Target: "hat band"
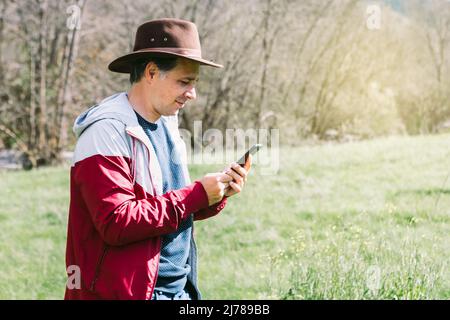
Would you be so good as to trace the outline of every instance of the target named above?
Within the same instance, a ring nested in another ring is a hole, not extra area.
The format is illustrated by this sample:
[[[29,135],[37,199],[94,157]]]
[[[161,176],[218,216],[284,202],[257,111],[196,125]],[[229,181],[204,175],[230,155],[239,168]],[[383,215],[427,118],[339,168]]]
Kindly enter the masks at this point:
[[[153,48],[149,48],[141,49],[134,52],[145,52],[160,51],[173,53],[183,55],[197,57],[201,57],[201,50],[195,49],[186,48],[170,47],[157,47]]]

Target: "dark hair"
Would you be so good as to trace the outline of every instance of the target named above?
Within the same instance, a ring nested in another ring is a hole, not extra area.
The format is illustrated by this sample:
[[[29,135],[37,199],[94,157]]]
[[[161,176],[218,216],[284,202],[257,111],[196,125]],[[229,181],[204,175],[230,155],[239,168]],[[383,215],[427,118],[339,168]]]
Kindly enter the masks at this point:
[[[159,70],[165,72],[169,71],[176,67],[177,63],[177,57],[169,56],[171,57],[154,57],[143,59],[138,60],[133,63],[130,75],[130,83],[132,84],[139,81],[142,77],[146,68],[147,64],[151,62],[155,63]]]

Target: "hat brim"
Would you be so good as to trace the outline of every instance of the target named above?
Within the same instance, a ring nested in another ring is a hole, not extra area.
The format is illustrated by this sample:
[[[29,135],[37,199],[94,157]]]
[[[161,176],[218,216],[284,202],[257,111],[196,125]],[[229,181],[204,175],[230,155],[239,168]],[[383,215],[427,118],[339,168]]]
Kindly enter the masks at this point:
[[[121,73],[131,73],[132,63],[137,60],[148,57],[162,57],[173,56],[185,58],[191,60],[198,62],[202,65],[210,66],[218,68],[223,68],[223,66],[208,60],[194,56],[185,55],[179,54],[173,52],[161,50],[156,50],[148,49],[150,50],[145,50],[128,54],[120,57],[111,62],[108,66],[108,69],[111,71]]]

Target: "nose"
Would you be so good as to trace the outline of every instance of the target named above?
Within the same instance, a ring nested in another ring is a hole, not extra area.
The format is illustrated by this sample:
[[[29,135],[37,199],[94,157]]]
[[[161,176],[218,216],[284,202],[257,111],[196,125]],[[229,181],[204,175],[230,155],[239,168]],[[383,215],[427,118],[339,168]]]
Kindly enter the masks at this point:
[[[196,91],[194,86],[192,86],[187,92],[186,90],[185,96],[187,99],[194,100],[196,99]]]

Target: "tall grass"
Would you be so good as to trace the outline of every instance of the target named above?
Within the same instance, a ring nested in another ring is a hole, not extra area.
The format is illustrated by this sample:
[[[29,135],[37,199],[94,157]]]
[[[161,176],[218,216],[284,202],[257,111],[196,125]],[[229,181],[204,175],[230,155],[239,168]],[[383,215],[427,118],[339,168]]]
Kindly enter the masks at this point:
[[[450,181],[446,178],[450,170],[450,134],[437,136],[417,137],[397,137],[337,145],[328,145],[280,149],[281,165],[278,174],[262,175],[259,166],[255,165],[243,192],[230,200],[225,210],[216,217],[195,224],[195,236],[199,251],[199,285],[205,299],[450,299]],[[59,299],[63,297],[66,278],[64,258],[69,191],[69,172],[67,167],[41,169],[30,172],[0,172],[0,299]],[[190,167],[193,179],[201,177],[204,173],[222,169],[219,165],[207,166],[194,165]]]
[[[201,261],[200,282],[207,298],[337,299],[445,299],[450,297],[450,182],[447,178],[450,171],[450,135],[430,137],[396,137],[339,145],[327,145],[281,150],[281,169],[277,175],[267,176],[259,174],[257,165],[243,193],[230,202],[226,212],[214,219],[208,220],[197,227]],[[197,168],[199,177],[204,169]]]

